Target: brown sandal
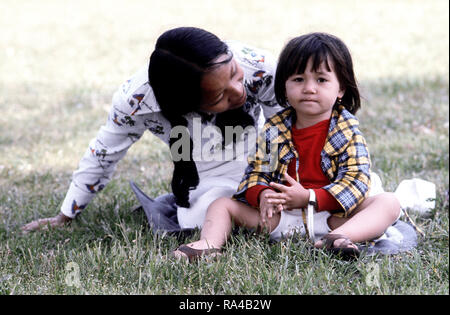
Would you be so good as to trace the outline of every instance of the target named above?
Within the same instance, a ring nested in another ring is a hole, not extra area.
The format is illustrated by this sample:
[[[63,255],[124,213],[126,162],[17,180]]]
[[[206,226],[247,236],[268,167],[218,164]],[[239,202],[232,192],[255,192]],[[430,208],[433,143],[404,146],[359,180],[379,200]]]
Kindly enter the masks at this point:
[[[341,257],[345,260],[350,260],[357,259],[360,254],[360,250],[349,246],[350,245],[354,244],[347,236],[340,234],[325,234],[320,240],[324,242],[324,248],[334,254]],[[344,240],[339,247],[334,246],[334,242],[339,239],[343,239]]]
[[[176,257],[174,253],[175,251],[179,250],[181,252],[185,254],[189,261],[190,262],[192,262],[201,257],[210,255],[215,257],[216,256],[221,254],[221,250],[217,248],[201,249],[203,250],[195,249],[185,245],[181,245],[181,246],[177,248],[173,253],[172,251],[172,257]]]

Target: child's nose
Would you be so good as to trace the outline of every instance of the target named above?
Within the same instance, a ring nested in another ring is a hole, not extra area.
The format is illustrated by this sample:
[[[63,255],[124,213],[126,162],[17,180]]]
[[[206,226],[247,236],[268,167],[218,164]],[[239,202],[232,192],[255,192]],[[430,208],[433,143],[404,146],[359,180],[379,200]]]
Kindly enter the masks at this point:
[[[313,81],[308,80],[306,81],[305,81],[303,93],[315,93],[316,91],[316,87]]]

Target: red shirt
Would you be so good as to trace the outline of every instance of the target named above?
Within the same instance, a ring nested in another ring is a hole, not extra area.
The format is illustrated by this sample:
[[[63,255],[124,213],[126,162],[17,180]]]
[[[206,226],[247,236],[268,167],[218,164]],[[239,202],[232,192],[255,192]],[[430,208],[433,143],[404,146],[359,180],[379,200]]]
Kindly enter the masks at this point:
[[[323,172],[321,166],[321,152],[325,143],[328,132],[330,120],[325,120],[306,128],[298,129],[293,126],[291,131],[294,145],[299,155],[299,167],[298,174],[300,181],[304,188],[309,189],[313,189],[316,195],[317,203],[317,211],[343,209],[334,197],[329,192],[322,188],[330,183],[330,181]],[[259,207],[259,195],[263,190],[272,188],[262,185],[258,185],[248,189],[246,193],[246,198],[250,205],[255,207]],[[296,161],[294,158],[288,166],[288,173],[293,179],[297,178],[296,174]]]

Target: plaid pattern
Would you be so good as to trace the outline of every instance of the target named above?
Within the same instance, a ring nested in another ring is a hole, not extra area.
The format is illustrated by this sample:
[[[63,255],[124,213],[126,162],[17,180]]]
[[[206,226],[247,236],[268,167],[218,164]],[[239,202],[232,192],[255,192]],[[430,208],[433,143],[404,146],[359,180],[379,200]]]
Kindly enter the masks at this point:
[[[344,216],[348,215],[363,201],[369,190],[370,184],[370,158],[364,137],[358,128],[359,123],[356,117],[349,112],[342,106],[337,109],[333,110],[328,133],[321,155],[321,167],[324,173],[330,179],[330,184],[323,188],[333,195],[345,211]],[[293,143],[291,133],[292,125],[296,120],[296,114],[294,109],[289,107],[268,119],[258,139],[255,153],[249,156],[246,171],[236,193],[232,198],[246,203],[245,194],[246,190],[257,185],[269,186],[270,182],[282,183],[282,174],[287,173],[288,165],[292,159],[296,159],[298,168],[298,154]]]

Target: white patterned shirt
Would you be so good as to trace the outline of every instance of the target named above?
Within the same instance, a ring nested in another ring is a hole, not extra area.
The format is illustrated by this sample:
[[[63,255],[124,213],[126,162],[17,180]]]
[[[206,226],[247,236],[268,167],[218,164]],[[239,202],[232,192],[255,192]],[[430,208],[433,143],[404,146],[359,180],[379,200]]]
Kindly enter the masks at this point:
[[[117,162],[123,158],[132,144],[139,140],[145,131],[149,131],[169,145],[171,125],[163,116],[148,80],[148,64],[121,85],[113,96],[111,109],[106,124],[101,127],[96,137],[90,141],[88,149],[82,158],[77,169],[73,174],[72,181],[61,208],[61,212],[67,216],[73,218],[85,208],[97,192],[101,191],[110,180],[115,170]],[[265,51],[249,47],[238,42],[231,41],[227,43],[235,58],[244,71],[244,84],[247,94],[247,100],[243,107],[254,119],[258,128],[261,128],[267,118],[278,112],[281,108],[276,101],[274,93],[274,82],[276,66],[276,60]],[[202,120],[200,114],[194,112],[184,115],[188,122],[188,128],[192,135],[197,132],[211,134],[213,138],[192,137],[193,143],[193,158],[196,164],[200,180],[199,187],[208,178],[212,176],[217,178],[226,177],[231,178],[237,185],[241,179],[247,164],[247,157],[249,149],[246,148],[233,159],[218,159],[213,157],[223,153],[221,136],[214,136],[214,118],[208,121]],[[208,151],[211,155],[205,156]]]

